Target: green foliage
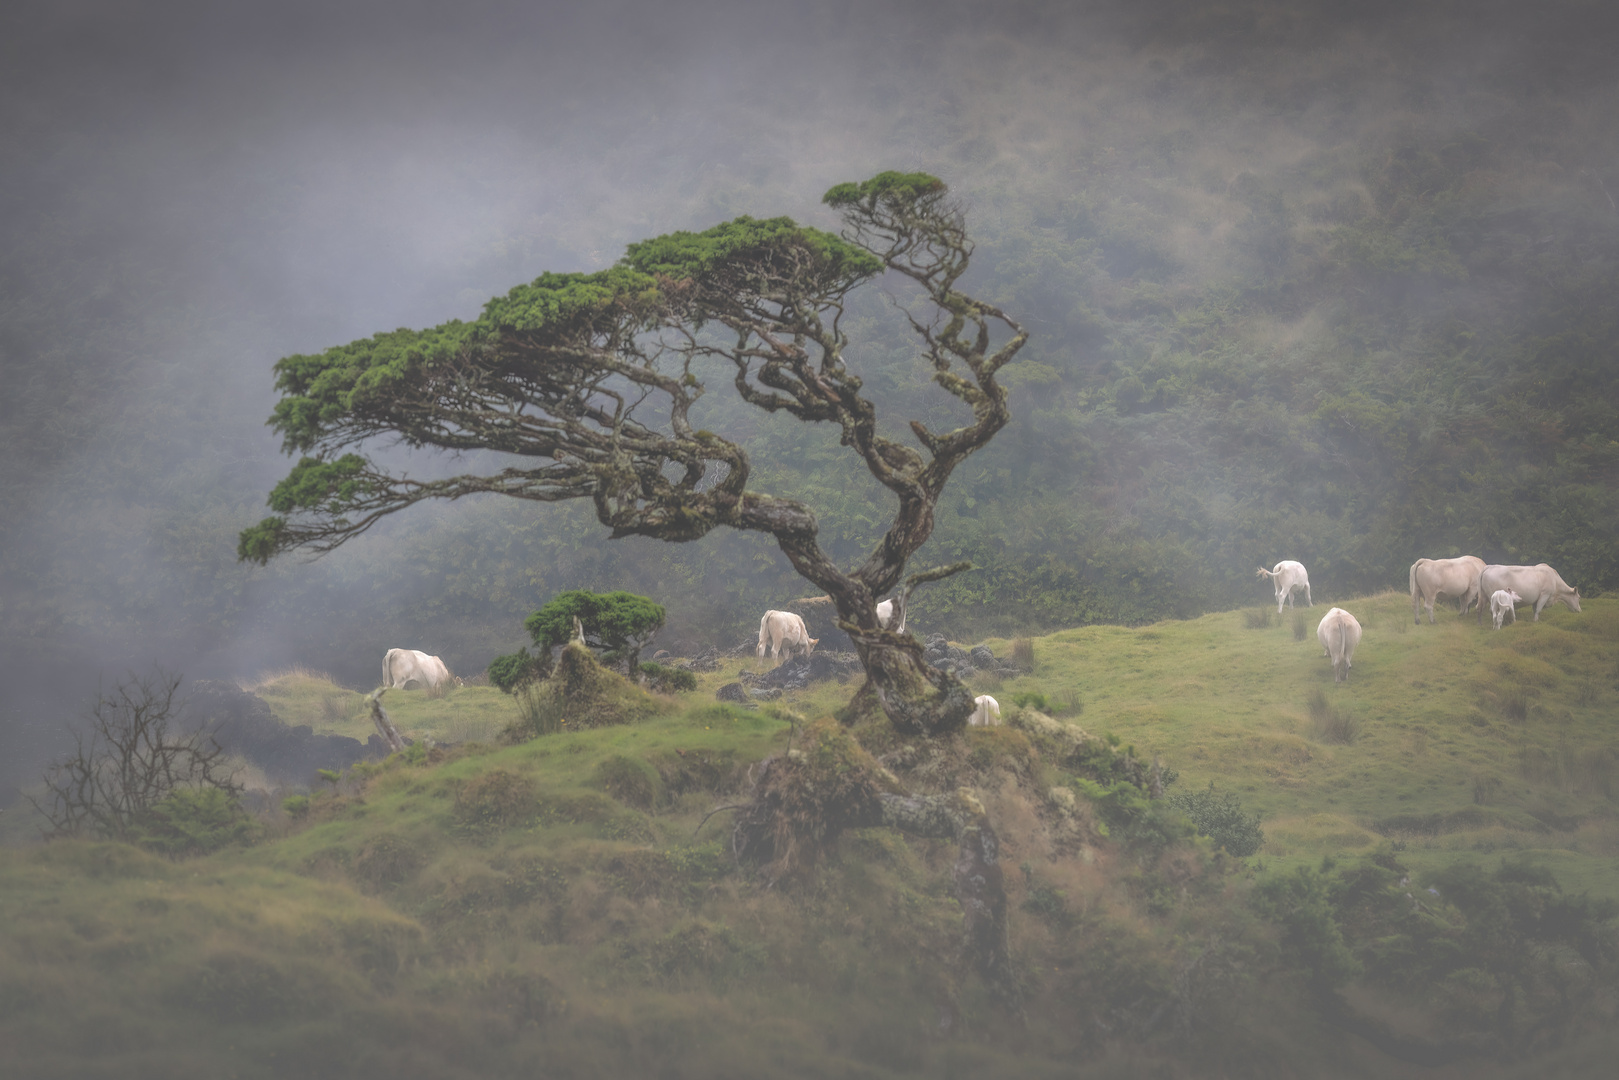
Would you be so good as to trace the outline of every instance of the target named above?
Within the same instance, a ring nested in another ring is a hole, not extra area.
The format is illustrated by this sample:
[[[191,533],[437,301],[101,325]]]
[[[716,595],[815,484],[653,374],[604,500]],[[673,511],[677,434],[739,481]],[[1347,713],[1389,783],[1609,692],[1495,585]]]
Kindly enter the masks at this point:
[[[920,199],[943,194],[946,186],[937,178],[922,172],[902,173],[895,171],[885,171],[863,182],[838,184],[827,191],[822,200],[826,205],[839,209],[854,206],[865,206],[897,214],[903,213]]]
[[[595,593],[584,590],[570,590],[560,594],[528,617],[524,624],[537,648],[546,651],[571,641],[574,632],[573,621],[577,617],[583,625],[587,635],[596,637],[610,650],[626,649],[648,638],[665,624],[665,609],[646,597],[622,591]]]
[[[519,721],[510,726],[503,736],[511,741],[520,741],[561,731],[632,723],[655,714],[663,707],[638,686],[600,664],[589,650],[571,642],[563,650],[551,674],[544,681],[529,683],[518,691]]]
[[[543,676],[542,656],[531,655],[524,646],[517,653],[498,656],[487,665],[487,673],[491,684],[505,693],[513,693],[521,687]]]
[[[1332,865],[1325,862],[1321,870],[1298,866],[1292,873],[1265,878],[1254,891],[1252,902],[1257,912],[1281,928],[1283,956],[1288,963],[1304,972],[1316,988],[1325,990],[1340,987],[1361,972],[1361,966],[1346,943],[1333,906],[1329,878],[1325,875]]]
[[[180,789],[150,807],[138,820],[130,832],[130,840],[144,847],[174,857],[201,855],[231,845],[251,843],[260,834],[261,828],[242,807],[236,794],[213,786],[194,789]]]
[[[1022,691],[1015,694],[1012,699],[1015,706],[1020,708],[1029,707],[1045,713],[1051,713],[1052,710],[1044,693],[1036,691]]]
[[[645,662],[640,665],[639,671],[647,680],[648,684],[654,691],[662,693],[687,692],[695,691],[697,687],[696,675],[690,671],[680,668],[668,667],[651,662]]]
[[[301,794],[287,797],[282,800],[281,806],[283,811],[291,818],[295,820],[301,820],[308,815],[311,805],[310,796]]]
[[[1259,825],[1260,816],[1244,814],[1239,797],[1232,791],[1217,795],[1212,780],[1207,790],[1171,793],[1164,798],[1167,803],[1186,814],[1201,835],[1207,836],[1232,855],[1242,857],[1254,854],[1264,845],[1264,834]]]
[[[760,272],[761,282],[773,262],[784,257],[810,259],[816,268],[816,287],[841,284],[846,288],[881,271],[882,263],[873,254],[830,233],[799,225],[784,217],[762,220],[744,216],[700,233],[677,232],[629,245],[623,264],[645,274],[676,279],[706,279],[720,273],[728,280],[746,281],[751,273]]]

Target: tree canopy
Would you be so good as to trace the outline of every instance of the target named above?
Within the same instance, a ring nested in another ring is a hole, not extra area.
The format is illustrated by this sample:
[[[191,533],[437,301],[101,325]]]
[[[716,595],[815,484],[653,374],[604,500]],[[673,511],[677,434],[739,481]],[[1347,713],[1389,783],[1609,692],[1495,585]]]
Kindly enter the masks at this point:
[[[610,533],[688,542],[722,525],[770,534],[800,573],[830,594],[866,665],[872,689],[890,718],[904,730],[929,731],[960,726],[971,711],[971,696],[954,676],[927,666],[915,641],[877,627],[875,599],[898,585],[909,558],[931,535],[938,496],[958,463],[988,442],[1010,417],[996,374],[1024,346],[1027,332],[1000,310],[955,288],[973,252],[962,215],[941,180],[923,173],[889,173],[831,189],[823,200],[844,215],[841,236],[779,218],[742,217],[699,233],[677,232],[631,245],[617,265],[591,274],[547,274],[487,303],[479,320],[382,334],[317,354],[286,357],[275,368],[281,397],[270,421],[298,462],[268,498],[274,515],[240,534],[239,558],[261,563],[290,548],[330,551],[387,516],[423,500],[490,492],[542,502],[587,498]],[[818,544],[819,523],[808,505],[751,489],[749,456],[740,444],[692,426],[690,417],[712,360],[729,367],[738,397],[761,410],[839,426],[841,440],[898,502],[892,522],[873,552],[853,571],[840,570]],[[971,422],[948,431],[911,419],[915,445],[878,434],[876,408],[845,361],[844,303],[852,290],[885,271],[909,280],[919,299],[905,314],[940,387],[971,410]],[[494,451],[538,463],[426,481],[393,474],[356,449],[385,435],[413,447]]]

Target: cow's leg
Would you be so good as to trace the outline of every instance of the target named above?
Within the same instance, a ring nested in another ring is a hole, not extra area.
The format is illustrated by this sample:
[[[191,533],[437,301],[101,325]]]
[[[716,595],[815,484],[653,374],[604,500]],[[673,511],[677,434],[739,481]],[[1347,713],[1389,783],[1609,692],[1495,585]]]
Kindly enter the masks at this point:
[[[1537,598],[1534,607],[1534,616],[1533,621],[1538,622],[1541,610],[1548,604],[1550,597],[1543,595]]]
[[[1304,585],[1306,594],[1307,606],[1313,607],[1313,602],[1309,585],[1307,581]]]

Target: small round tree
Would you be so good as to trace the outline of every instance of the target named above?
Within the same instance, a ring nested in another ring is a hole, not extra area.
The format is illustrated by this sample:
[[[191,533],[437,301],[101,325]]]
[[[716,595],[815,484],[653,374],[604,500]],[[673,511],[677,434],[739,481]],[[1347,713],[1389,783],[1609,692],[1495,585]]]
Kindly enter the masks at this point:
[[[498,658],[488,666],[493,684],[507,691],[545,668],[552,650],[570,641],[574,634],[575,619],[583,628],[586,644],[606,651],[605,660],[621,664],[632,677],[639,669],[639,652],[665,623],[665,610],[648,598],[623,591],[600,594],[582,590],[564,591],[527,618],[524,624],[538,652],[532,656],[525,650]]]
[[[972,695],[954,674],[931,667],[916,639],[878,626],[876,600],[900,585],[909,559],[932,534],[938,497],[956,466],[991,439],[1010,417],[996,375],[1027,341],[1026,331],[997,308],[956,289],[973,252],[961,213],[942,182],[927,174],[889,172],[828,190],[823,201],[841,212],[846,228],[837,236],[784,219],[739,218],[701,233],[678,232],[631,245],[617,265],[591,274],[547,274],[487,303],[479,320],[382,334],[314,355],[287,356],[275,366],[281,398],[270,421],[299,461],[268,499],[274,514],[241,534],[239,557],[260,562],[291,548],[328,551],[390,514],[424,500],[490,492],[539,501],[588,498],[611,535],[694,541],[720,525],[770,534],[798,572],[830,596],[868,671],[868,687],[895,726],[909,733],[930,733],[961,728],[974,707]],[[841,440],[895,498],[894,520],[867,559],[846,571],[819,547],[816,516],[806,504],[751,489],[749,456],[742,446],[690,424],[690,410],[707,389],[701,377],[714,360],[729,369],[736,394],[757,408],[839,426]],[[939,387],[969,408],[970,421],[950,431],[909,420],[913,443],[878,434],[877,410],[846,363],[841,321],[850,292],[886,272],[911,281],[919,303],[905,312]],[[529,459],[534,465],[431,481],[395,476],[353,450],[376,437],[453,451],[492,450]]]

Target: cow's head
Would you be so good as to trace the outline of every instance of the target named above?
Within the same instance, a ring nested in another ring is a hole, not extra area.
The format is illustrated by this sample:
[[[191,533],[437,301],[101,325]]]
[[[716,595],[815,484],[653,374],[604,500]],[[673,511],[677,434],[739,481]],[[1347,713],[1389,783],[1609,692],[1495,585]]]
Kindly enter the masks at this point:
[[[815,638],[807,638],[808,644],[806,650],[806,656],[812,654],[815,647],[819,639]],[[1575,610],[1578,610],[1577,605]]]

